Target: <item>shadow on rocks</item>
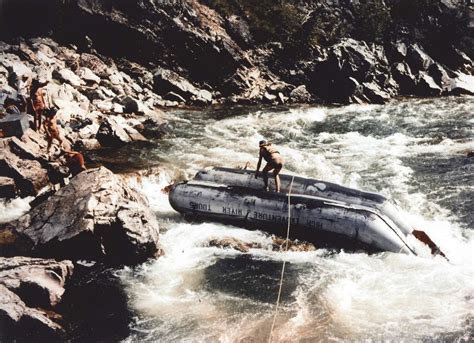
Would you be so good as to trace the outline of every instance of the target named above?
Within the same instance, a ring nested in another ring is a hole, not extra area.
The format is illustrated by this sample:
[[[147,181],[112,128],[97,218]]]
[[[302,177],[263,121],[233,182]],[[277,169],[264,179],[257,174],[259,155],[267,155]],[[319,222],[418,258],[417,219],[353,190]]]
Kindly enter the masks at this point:
[[[114,273],[117,270],[101,265],[97,265],[90,268],[76,264],[75,274],[69,282],[62,302],[58,305],[57,310],[63,318],[65,333],[64,340],[71,342],[121,341],[130,335],[129,325],[132,320],[132,314],[128,307],[127,296],[119,279]]]

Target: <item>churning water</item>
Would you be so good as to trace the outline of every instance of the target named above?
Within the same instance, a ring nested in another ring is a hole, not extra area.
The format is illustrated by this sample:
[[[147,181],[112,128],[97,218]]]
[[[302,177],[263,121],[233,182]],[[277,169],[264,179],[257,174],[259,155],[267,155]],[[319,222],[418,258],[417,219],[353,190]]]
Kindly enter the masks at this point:
[[[474,158],[466,158],[466,150],[474,150],[474,97],[460,97],[420,100],[399,100],[386,105],[354,105],[343,107],[263,108],[242,107],[203,111],[177,111],[167,114],[174,133],[152,147],[128,147],[121,151],[133,165],[143,167],[160,166],[160,174],[130,181],[146,194],[161,224],[161,241],[165,256],[137,267],[117,271],[130,298],[130,307],[135,315],[128,341],[243,342],[264,342],[268,340],[274,314],[282,262],[287,261],[281,304],[272,341],[287,342],[339,341],[474,341]],[[187,222],[169,206],[167,196],[159,190],[173,181],[190,178],[200,169],[212,166],[236,167],[249,161],[256,166],[259,142],[263,137],[275,143],[285,159],[284,173],[292,173],[339,183],[348,186],[381,193],[393,199],[413,226],[425,230],[450,258],[451,264],[440,257],[432,258],[427,251],[424,257],[387,253],[374,254],[341,252],[322,249],[311,252],[272,252],[270,237],[264,233],[221,224]],[[207,246],[210,239],[232,237],[248,242],[258,242],[264,249],[252,249],[247,253]]]
[[[466,157],[466,150],[474,150],[474,97],[421,100],[399,100],[386,105],[354,105],[345,107],[271,108],[236,108],[203,112],[181,111],[168,114],[174,129],[172,136],[159,143],[158,147],[135,154],[135,161],[157,163],[163,168],[160,175],[144,178],[140,184],[161,221],[161,241],[166,255],[135,269],[126,269],[119,272],[130,297],[130,305],[136,314],[130,341],[174,341],[263,342],[268,340],[276,302],[281,267],[284,260],[288,262],[283,285],[282,301],[272,341],[293,342],[334,341],[468,341],[474,339],[474,159]],[[177,179],[190,178],[200,169],[211,166],[235,167],[249,161],[257,163],[257,143],[262,137],[274,142],[286,160],[284,172],[318,178],[384,194],[392,198],[415,227],[425,230],[450,258],[451,264],[439,257],[418,257],[389,253],[374,254],[325,251],[280,253],[271,251],[271,239],[267,234],[221,224],[187,222],[172,210],[160,188]],[[247,253],[207,246],[208,240],[221,237],[234,237],[247,242],[259,242],[265,249],[253,249]]]
[[[474,149],[474,98],[444,98],[432,100],[401,100],[382,106],[366,106],[289,108],[235,108],[203,112],[180,111],[167,114],[174,128],[172,137],[167,138],[154,149],[135,152],[134,160],[141,164],[160,164],[161,174],[143,179],[140,185],[160,219],[162,229],[161,240],[166,255],[137,269],[126,269],[119,272],[130,296],[130,305],[136,314],[130,341],[178,341],[263,342],[268,340],[274,313],[281,267],[284,260],[288,262],[283,285],[282,302],[272,341],[405,341],[474,340],[474,159],[465,157],[466,151]],[[286,160],[285,171],[385,194],[395,201],[414,226],[427,231],[449,257],[451,264],[440,258],[416,257],[390,253],[372,254],[327,251],[278,253],[271,251],[271,239],[267,234],[221,224],[187,222],[172,210],[160,188],[177,179],[190,178],[201,168],[213,166],[237,167],[249,161],[255,166],[257,159],[257,142],[263,138],[273,141]],[[264,248],[245,253],[208,246],[210,238],[234,237],[247,242],[259,242]]]

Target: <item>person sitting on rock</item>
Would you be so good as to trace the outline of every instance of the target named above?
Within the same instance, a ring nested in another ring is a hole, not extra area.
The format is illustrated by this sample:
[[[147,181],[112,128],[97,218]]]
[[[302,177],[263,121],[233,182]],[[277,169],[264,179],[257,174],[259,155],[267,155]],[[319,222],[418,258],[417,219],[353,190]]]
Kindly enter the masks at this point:
[[[83,156],[80,152],[63,150],[62,152],[65,156],[66,162],[66,164],[72,176],[74,176],[87,169],[85,165],[84,157]]]
[[[268,172],[273,169],[273,173],[275,181],[276,192],[280,192],[280,181],[279,174],[283,166],[283,159],[280,154],[273,145],[265,140],[261,140],[259,143],[260,152],[259,150],[259,158],[255,175],[255,178],[258,178],[260,168],[263,157],[267,163],[262,171],[264,184],[264,190],[269,190],[268,185]]]
[[[41,125],[43,113],[46,109],[50,107],[48,103],[46,90],[44,88],[48,82],[41,83],[36,79],[32,81],[30,92],[30,99],[31,103],[34,113],[34,121],[35,131],[41,131]]]

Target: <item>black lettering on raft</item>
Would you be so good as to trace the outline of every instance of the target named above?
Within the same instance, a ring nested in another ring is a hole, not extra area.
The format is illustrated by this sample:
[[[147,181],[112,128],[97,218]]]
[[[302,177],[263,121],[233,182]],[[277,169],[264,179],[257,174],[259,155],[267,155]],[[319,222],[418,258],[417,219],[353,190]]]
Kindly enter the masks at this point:
[[[242,209],[239,209],[227,207],[222,207],[222,212],[223,214],[232,215],[242,216],[243,214],[243,213]]]
[[[210,204],[206,204],[193,202],[191,201],[189,204],[192,209],[195,210],[203,211],[207,212],[211,212],[211,209]]]
[[[284,216],[266,213],[254,211],[253,214],[253,219],[282,223],[288,223],[288,217]],[[291,223],[294,224],[299,224],[299,218],[297,217],[292,217],[291,219]]]
[[[315,228],[319,230],[322,230],[322,223],[320,222],[318,222],[314,220],[307,220],[306,225],[310,226],[311,227]]]

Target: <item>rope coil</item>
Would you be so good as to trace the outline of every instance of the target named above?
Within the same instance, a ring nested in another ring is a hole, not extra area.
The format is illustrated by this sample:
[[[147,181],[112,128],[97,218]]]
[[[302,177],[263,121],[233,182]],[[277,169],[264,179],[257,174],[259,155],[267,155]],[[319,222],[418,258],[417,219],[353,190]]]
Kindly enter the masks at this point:
[[[278,313],[280,300],[281,296],[282,286],[285,268],[286,266],[286,260],[284,260],[281,272],[279,288],[278,294],[275,311],[269,337],[268,342],[271,343],[272,339],[273,332],[276,321],[276,320]],[[292,178],[288,194],[288,219],[287,232],[285,244],[285,248],[284,252],[288,252],[288,245],[289,237],[291,222],[291,202],[290,204],[291,198],[291,193],[294,179],[293,175]]]

